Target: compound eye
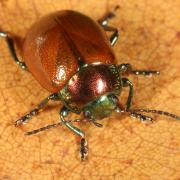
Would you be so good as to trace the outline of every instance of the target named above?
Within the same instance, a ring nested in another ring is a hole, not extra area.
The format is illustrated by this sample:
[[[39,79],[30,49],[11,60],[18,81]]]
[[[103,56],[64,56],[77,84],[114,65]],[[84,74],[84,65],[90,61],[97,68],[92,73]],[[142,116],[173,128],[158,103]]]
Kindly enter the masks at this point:
[[[90,110],[89,112],[88,110],[84,112],[84,116],[88,118],[92,117],[91,116]]]
[[[111,98],[114,104],[117,104],[118,102],[118,101],[117,97],[113,94],[112,93]]]

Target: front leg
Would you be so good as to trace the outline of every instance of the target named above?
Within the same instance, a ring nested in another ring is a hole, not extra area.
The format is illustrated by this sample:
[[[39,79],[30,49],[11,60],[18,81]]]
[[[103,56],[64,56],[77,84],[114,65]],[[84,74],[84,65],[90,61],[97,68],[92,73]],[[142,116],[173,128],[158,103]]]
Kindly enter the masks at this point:
[[[51,95],[44,99],[41,103],[37,105],[37,107],[32,110],[28,113],[19,119],[15,122],[15,126],[21,125],[22,124],[28,122],[28,120],[32,118],[32,116],[37,115],[46,105],[49,101],[50,100],[56,100],[58,99],[57,94],[51,94]]]
[[[61,109],[60,113],[60,117],[63,124],[67,127],[73,132],[79,136],[81,137],[80,148],[80,154],[81,160],[85,160],[86,157],[88,152],[86,139],[85,138],[85,133],[83,131],[76,127],[72,125],[69,121],[65,120],[65,117],[68,115],[69,111],[65,106]]]

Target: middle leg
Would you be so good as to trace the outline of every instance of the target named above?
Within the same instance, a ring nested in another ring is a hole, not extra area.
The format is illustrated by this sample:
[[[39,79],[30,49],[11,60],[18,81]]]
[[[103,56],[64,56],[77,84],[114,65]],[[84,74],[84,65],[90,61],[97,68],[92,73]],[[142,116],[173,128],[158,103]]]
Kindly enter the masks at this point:
[[[15,122],[15,126],[17,126],[27,122],[33,117],[31,116],[37,115],[46,105],[49,101],[50,100],[57,100],[57,95],[55,94],[51,94],[51,95],[44,99],[38,106],[22,117]]]

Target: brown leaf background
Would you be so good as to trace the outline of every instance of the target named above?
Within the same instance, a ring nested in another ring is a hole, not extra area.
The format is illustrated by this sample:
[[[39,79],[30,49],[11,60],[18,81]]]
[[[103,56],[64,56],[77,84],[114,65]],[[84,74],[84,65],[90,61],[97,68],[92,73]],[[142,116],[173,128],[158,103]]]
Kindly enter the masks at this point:
[[[11,179],[20,180],[33,179],[37,180],[48,179],[138,179],[180,179],[180,122],[161,116],[155,116],[156,120],[153,124],[149,123],[143,123],[129,117],[115,115],[102,121],[104,125],[100,130],[92,125],[81,125],[87,134],[89,145],[89,159],[85,163],[80,162],[78,155],[78,142],[77,137],[64,127],[61,127],[28,137],[24,136],[24,132],[55,122],[58,122],[59,118],[58,113],[60,105],[57,103],[51,106],[27,124],[20,128],[15,128],[12,124],[15,120],[34,107],[41,100],[49,94],[34,79],[31,74],[23,71],[15,65],[10,56],[4,40],[0,39],[0,156],[0,179]],[[130,77],[133,81],[135,89],[135,94],[133,102],[134,107],[144,107],[160,109],[172,112],[178,114],[180,109],[179,103],[180,81],[179,69],[180,49],[180,0],[171,1],[155,0],[150,1],[144,0],[103,0],[99,1],[95,0],[63,0],[59,1],[41,0],[0,0],[0,28],[7,31],[12,32],[15,36],[23,37],[31,24],[43,15],[56,10],[65,9],[71,9],[80,11],[96,19],[100,18],[105,12],[112,9],[118,4],[120,8],[115,19],[109,23],[119,28],[120,36],[118,43],[114,48],[119,63],[126,62],[130,62],[135,68],[144,69],[156,69],[161,70],[161,75],[149,78],[143,77]],[[125,92],[122,99],[124,99],[128,92]]]

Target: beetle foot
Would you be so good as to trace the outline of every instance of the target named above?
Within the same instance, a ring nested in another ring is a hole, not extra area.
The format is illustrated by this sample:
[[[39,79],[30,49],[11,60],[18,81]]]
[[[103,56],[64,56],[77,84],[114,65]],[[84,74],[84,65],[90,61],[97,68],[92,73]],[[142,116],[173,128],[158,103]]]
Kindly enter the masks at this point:
[[[39,110],[40,109],[35,108],[37,109],[34,109],[24,116],[19,119],[14,123],[16,125],[14,126],[19,126],[19,125],[27,123],[30,118],[31,120],[31,117],[37,114],[38,114]]]
[[[80,157],[83,162],[86,158],[88,154],[87,141],[86,142],[85,138],[81,138],[80,147]]]
[[[153,118],[145,115],[140,114],[135,112],[131,112],[131,116],[141,120],[142,121],[149,121],[153,122]]]
[[[21,118],[16,121],[15,121],[14,125],[17,126],[18,126],[25,123],[27,120],[26,121],[25,117],[23,117]]]

